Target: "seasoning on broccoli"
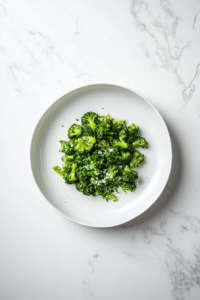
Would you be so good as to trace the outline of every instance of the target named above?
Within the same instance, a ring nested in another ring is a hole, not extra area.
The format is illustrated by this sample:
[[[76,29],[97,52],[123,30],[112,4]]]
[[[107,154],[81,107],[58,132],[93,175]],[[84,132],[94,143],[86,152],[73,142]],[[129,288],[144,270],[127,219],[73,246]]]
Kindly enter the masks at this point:
[[[127,127],[125,120],[111,119],[110,114],[104,116],[100,116],[94,112],[86,112],[81,119],[81,126],[77,124],[73,124],[68,131],[68,141],[60,140],[60,152],[65,153],[62,157],[62,169],[58,166],[53,167],[53,170],[63,177],[66,184],[75,184],[76,190],[87,196],[100,196],[107,201],[109,200],[118,201],[115,192],[119,193],[120,189],[125,192],[133,192],[136,188],[136,182],[138,178],[138,173],[132,168],[137,168],[144,160],[144,155],[135,149],[135,147],[147,148],[147,143],[145,138],[138,136],[139,128],[133,123]]]

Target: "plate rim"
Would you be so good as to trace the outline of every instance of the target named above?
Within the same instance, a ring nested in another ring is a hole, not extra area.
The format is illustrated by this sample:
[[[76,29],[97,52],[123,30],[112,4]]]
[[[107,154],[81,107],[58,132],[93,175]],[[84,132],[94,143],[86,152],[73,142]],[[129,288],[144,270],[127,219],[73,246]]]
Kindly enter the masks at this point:
[[[34,128],[31,139],[30,145],[29,156],[29,160],[31,171],[34,181],[40,192],[47,202],[57,211],[62,215],[69,220],[81,225],[94,228],[110,228],[114,227],[119,226],[137,218],[137,217],[141,215],[145,212],[156,202],[163,192],[166,186],[169,179],[171,173],[173,157],[172,144],[170,134],[167,126],[162,116],[155,106],[144,96],[140,93],[134,90],[127,87],[116,84],[97,82],[99,83],[94,83],[80,86],[70,90],[66,93],[61,96],[50,105],[42,114],[38,120]],[[170,144],[170,151],[169,155],[170,161],[170,165],[169,172],[164,185],[156,199],[148,206],[141,212],[138,213],[133,217],[126,220],[113,225],[93,225],[83,222],[77,220],[70,217],[66,215],[54,206],[46,197],[43,193],[38,185],[33,171],[31,158],[32,148],[33,139],[38,125],[43,117],[50,108],[57,102],[65,96],[75,91],[83,88],[95,86],[95,85],[98,86],[103,85],[116,87],[124,89],[134,93],[138,95],[146,101],[156,112],[160,118],[163,123],[165,127]]]

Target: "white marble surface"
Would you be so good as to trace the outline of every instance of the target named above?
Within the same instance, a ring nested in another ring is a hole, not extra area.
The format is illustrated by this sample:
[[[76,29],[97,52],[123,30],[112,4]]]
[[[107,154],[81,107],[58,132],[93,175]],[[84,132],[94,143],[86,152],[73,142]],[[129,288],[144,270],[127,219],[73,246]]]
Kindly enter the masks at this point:
[[[91,299],[106,300],[159,299],[196,300],[200,298],[200,155],[200,2],[196,0],[120,0],[49,0],[0,0],[0,109],[1,151],[0,252],[0,300],[41,300],[68,299],[72,300]],[[140,92],[154,104],[163,116],[171,134],[174,157],[172,172],[167,186],[159,200],[143,215],[123,226],[107,229],[88,228],[74,223],[66,219],[54,210],[40,193],[33,180],[29,162],[29,149],[32,132],[38,119],[45,109],[56,99],[74,87],[97,82],[103,82],[123,85]]]

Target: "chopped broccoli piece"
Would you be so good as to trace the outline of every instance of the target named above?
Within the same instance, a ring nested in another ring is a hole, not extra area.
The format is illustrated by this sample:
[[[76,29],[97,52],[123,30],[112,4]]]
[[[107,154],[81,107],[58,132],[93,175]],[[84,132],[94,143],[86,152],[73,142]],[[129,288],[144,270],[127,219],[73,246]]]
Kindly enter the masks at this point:
[[[66,183],[71,184],[76,183],[77,181],[76,172],[77,166],[76,164],[72,164],[71,172],[69,173],[65,173],[64,172],[63,177]]]
[[[134,182],[127,182],[125,183],[124,183],[121,185],[120,186],[122,190],[127,190],[132,192],[132,191],[136,189],[136,186]]]
[[[133,141],[132,145],[135,147],[139,147],[143,148],[147,147],[148,143],[146,142],[145,138],[139,137],[137,137],[137,139]]]
[[[82,116],[81,121],[82,126],[87,126],[87,125],[91,127],[94,131],[96,129],[96,125],[98,121],[98,116],[99,118],[98,114],[97,114],[93,112],[88,112]]]
[[[112,128],[115,135],[119,135],[119,133],[122,129],[126,128],[125,122],[126,121],[122,119],[122,120],[117,119],[113,119],[112,122]]]
[[[105,198],[107,202],[109,199],[110,199],[114,201],[117,201],[117,197],[113,194],[109,192],[105,192],[103,196],[103,198]]]
[[[75,152],[74,148],[76,143],[77,142],[73,140],[67,141],[69,142],[63,141],[61,140],[60,142],[61,146],[59,150],[61,152],[63,152],[68,155],[73,155]]]
[[[142,155],[139,151],[135,151],[133,154],[133,157],[130,163],[130,167],[135,168],[139,166],[144,160],[144,155]]]
[[[129,164],[131,161],[132,157],[131,153],[127,152],[123,152],[119,158],[119,161],[121,165],[129,165]]]
[[[92,150],[93,146],[96,141],[97,140],[93,137],[88,136],[88,137],[79,138],[77,141],[77,143],[74,148],[75,151],[79,154],[86,153]]]
[[[82,135],[85,136],[90,136],[95,137],[95,131],[89,126],[85,126],[84,128],[83,126],[83,131]]]
[[[69,170],[71,168],[72,164],[72,163],[74,156],[72,155],[68,156],[70,155],[66,155],[61,158],[63,162],[63,165],[62,166],[64,170]]]
[[[79,138],[82,134],[82,127],[80,125],[74,124],[69,128],[68,133],[68,138],[70,139]]]
[[[63,170],[58,166],[54,166],[52,169],[60,175],[63,176],[64,174],[64,170]]]
[[[138,173],[136,171],[132,171],[129,166],[126,165],[122,173],[122,179],[125,181],[131,182],[135,182],[136,179],[138,179]]]

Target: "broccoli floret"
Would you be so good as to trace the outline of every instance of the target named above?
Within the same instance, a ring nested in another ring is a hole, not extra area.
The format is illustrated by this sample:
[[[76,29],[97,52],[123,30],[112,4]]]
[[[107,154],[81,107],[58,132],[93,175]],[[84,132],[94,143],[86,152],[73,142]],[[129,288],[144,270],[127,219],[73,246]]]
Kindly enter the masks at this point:
[[[92,128],[94,130],[96,129],[96,125],[98,121],[99,116],[97,116],[99,115],[93,112],[88,112],[82,116],[81,121],[82,126],[88,126]]]
[[[125,181],[131,182],[135,182],[136,179],[138,179],[138,173],[136,171],[132,171],[129,167],[129,166],[126,165],[122,173],[122,179]]]
[[[106,161],[106,167],[113,166],[117,165],[120,158],[120,153],[116,153],[112,151],[113,152],[107,151],[105,155]]]
[[[139,147],[143,148],[147,147],[148,144],[145,139],[146,138],[138,137],[137,136],[136,140],[133,141],[132,145],[135,147]]]
[[[135,168],[139,166],[144,160],[144,155],[142,155],[139,151],[135,151],[133,154],[133,157],[130,163],[130,167]]]
[[[119,138],[122,138],[125,142],[128,137],[129,135],[128,130],[126,127],[122,129],[119,133]]]
[[[136,126],[135,125],[133,122],[132,124],[128,126],[129,137],[127,141],[129,143],[131,143],[135,140],[139,130],[139,128],[140,127]]]
[[[103,152],[107,151],[110,146],[109,142],[105,140],[101,140],[100,142],[96,143],[95,147],[98,151],[99,150]]]
[[[110,114],[109,114],[105,116],[102,116],[98,118],[99,122],[103,122],[108,124],[111,125],[111,123]]]
[[[113,132],[109,131],[109,128],[107,123],[103,122],[101,123],[99,123],[96,128],[96,134],[97,140],[98,140],[106,139],[107,135],[109,137],[111,137],[115,134]]]
[[[74,124],[69,128],[68,133],[68,138],[70,139],[77,138],[81,137],[82,133],[82,127],[80,125]]]
[[[69,142],[63,141],[61,140],[60,142],[61,146],[59,150],[59,151],[64,153],[68,155],[73,155],[75,153],[75,149],[74,148],[76,143],[77,142],[73,140],[67,141]]]
[[[97,179],[92,182],[94,183],[92,183],[97,195],[103,195],[105,191],[105,187],[103,182],[101,180]]]
[[[125,122],[126,121],[122,119],[122,120],[117,119],[113,119],[112,122],[112,128],[115,135],[118,136],[120,131],[125,128],[126,128]]]
[[[65,172],[66,171],[62,170],[59,166],[54,166],[52,169],[56,172],[63,177],[63,176]]]
[[[63,161],[63,165],[62,166],[64,170],[69,170],[71,168],[72,164],[72,163],[74,156],[72,155],[68,156],[70,155],[66,155],[62,157],[61,160]]]
[[[108,169],[107,173],[106,174],[106,178],[105,176],[106,183],[109,183],[115,180],[115,177],[119,171],[119,169],[115,166],[110,166]]]
[[[119,155],[119,163],[122,165],[129,165],[129,164],[131,161],[132,157],[131,153],[127,152],[123,152],[121,155],[120,157]]]
[[[122,150],[126,151],[130,150],[130,146],[127,142],[126,143],[124,139],[125,139],[124,135],[120,135],[122,136],[119,136],[119,140],[113,140],[113,147],[114,151],[118,152],[118,151]]]
[[[96,194],[94,189],[92,185],[88,185],[88,183],[84,182],[79,182],[77,183],[76,184],[76,189],[81,192],[85,195],[89,196],[91,195],[95,196],[95,194]]]
[[[86,153],[92,150],[93,146],[96,141],[97,140],[93,137],[88,136],[88,137],[79,138],[77,141],[77,143],[74,148],[74,149],[77,153],[78,154]]]
[[[117,197],[108,191],[104,193],[103,198],[107,200],[105,201],[108,201],[110,199],[114,201],[117,201]]]
[[[82,135],[85,136],[90,136],[95,137],[95,132],[90,126],[86,126],[82,128],[84,129],[83,130]]]
[[[76,172],[77,166],[76,164],[72,164],[71,172],[67,173],[64,173],[63,177],[65,181],[65,183],[70,184],[76,183],[78,179],[76,176]]]
[[[122,190],[127,190],[132,192],[132,191],[136,189],[136,186],[134,182],[127,182],[129,183],[125,182],[120,185],[120,186]]]

